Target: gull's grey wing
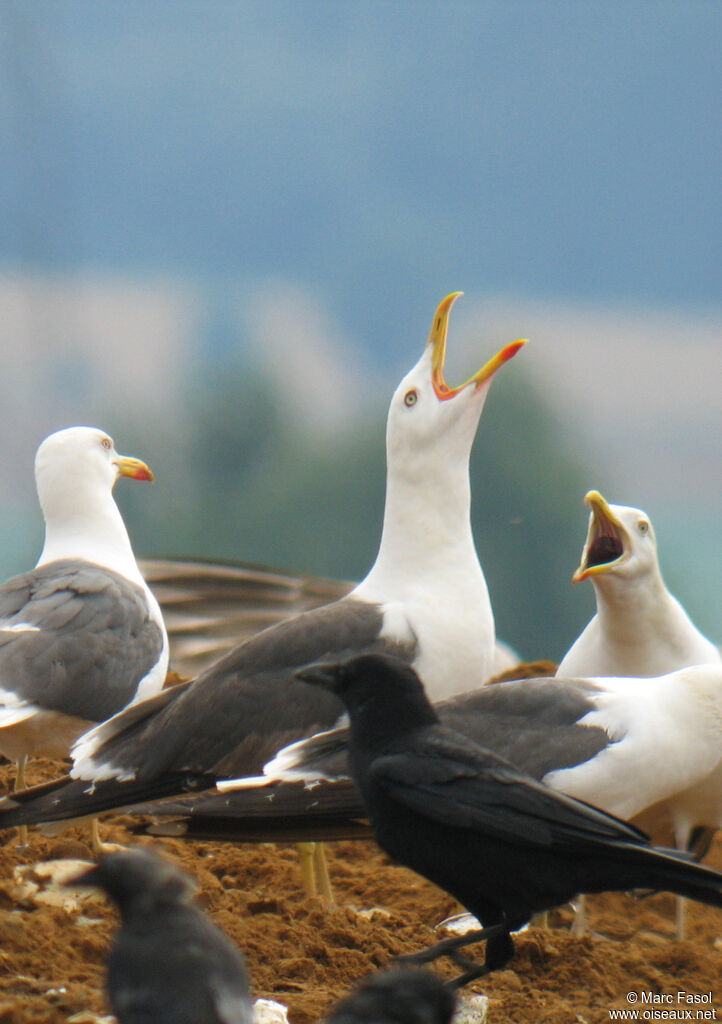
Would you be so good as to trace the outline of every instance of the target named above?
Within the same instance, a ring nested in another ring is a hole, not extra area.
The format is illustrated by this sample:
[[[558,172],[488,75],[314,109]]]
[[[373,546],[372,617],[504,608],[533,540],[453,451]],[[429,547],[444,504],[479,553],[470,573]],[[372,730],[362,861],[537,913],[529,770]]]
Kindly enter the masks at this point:
[[[161,607],[169,637],[172,667],[183,677],[195,677],[244,639],[292,615],[330,603],[342,597],[352,589],[353,584],[300,573],[294,574],[242,563],[223,563],[189,559],[158,558],[139,560],[140,569]]]

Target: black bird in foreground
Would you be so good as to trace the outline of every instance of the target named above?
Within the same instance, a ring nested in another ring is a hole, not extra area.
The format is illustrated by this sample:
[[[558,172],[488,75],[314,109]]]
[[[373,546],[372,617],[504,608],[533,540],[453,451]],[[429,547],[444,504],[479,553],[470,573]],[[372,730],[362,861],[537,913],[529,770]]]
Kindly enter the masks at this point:
[[[465,970],[454,982],[456,987],[504,966],[514,954],[511,932],[523,926],[533,915],[565,903],[579,893],[644,889],[669,891],[722,908],[722,874],[689,862],[684,855],[652,847],[647,836],[632,826],[585,803],[557,793],[517,770],[512,764],[441,724],[414,670],[392,656],[369,654],[299,670],[296,677],[337,694],[350,714],[349,761],[378,842],[391,857],[448,891],[482,922],[483,928],[438,944],[412,958],[418,964],[448,955]],[[486,939],[485,963],[472,963],[456,953],[460,947]]]
[[[455,1008],[455,998],[450,989],[436,976],[427,971],[410,968],[399,968],[372,975],[353,992],[340,1001],[326,1020],[326,1024],[450,1024]]]
[[[71,885],[96,886],[104,890],[118,906],[122,924],[111,950],[108,967],[108,990],[112,1009],[120,1024],[250,1024],[253,1013],[244,959],[227,937],[191,902],[195,888],[194,881],[176,866],[145,850],[133,849],[107,854],[98,864],[74,880]]]
[[[196,885],[184,871],[148,850],[136,848],[105,855],[98,864],[71,881],[72,886],[96,886],[104,890],[120,909],[122,925],[111,950],[108,968],[108,989],[112,1008],[120,1024],[251,1024],[253,1014],[248,975],[243,957],[226,936],[191,902]],[[449,1024],[455,1008],[455,995],[434,975],[418,969],[401,968],[371,975],[333,1008],[325,1024]]]

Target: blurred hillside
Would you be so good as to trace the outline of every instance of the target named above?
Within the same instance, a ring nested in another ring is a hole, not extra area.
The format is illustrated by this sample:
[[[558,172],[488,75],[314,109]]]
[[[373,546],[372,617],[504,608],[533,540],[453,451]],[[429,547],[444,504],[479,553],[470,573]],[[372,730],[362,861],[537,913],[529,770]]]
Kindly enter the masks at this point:
[[[154,488],[121,483],[117,490],[138,552],[243,560],[353,580],[361,577],[372,563],[380,536],[384,488],[384,431],[387,403],[398,379],[420,355],[433,306],[413,313],[413,327],[398,341],[395,373],[368,367],[332,316],[308,295],[279,281],[214,305],[211,318],[201,290],[164,282],[153,289],[129,282],[15,281],[26,302],[19,306],[12,282],[0,283],[8,316],[0,332],[7,351],[4,400],[16,420],[4,446],[5,476],[16,483],[2,509],[4,542],[0,547],[5,576],[33,563],[41,543],[41,525],[32,486],[32,459],[37,441],[57,426],[91,420],[112,431],[121,450],[147,458],[158,475]],[[611,331],[608,315],[588,310],[553,314],[518,303],[485,302],[471,296],[457,304],[450,331],[448,379],[462,380],[514,334],[531,333],[533,341],[494,381],[472,458],[473,521],[477,547],[489,581],[500,634],[526,655],[558,658],[592,612],[591,588],[570,586],[587,524],[581,498],[589,487],[599,487],[614,501],[644,506],[656,519],[666,577],[705,630],[718,637],[719,580],[708,552],[718,550],[719,522],[693,515],[716,478],[655,443],[654,419],[670,435],[674,417],[692,424],[684,400],[672,410],[658,405],[652,384],[633,409],[613,389],[626,336]],[[699,489],[673,503],[656,486],[655,460],[669,464],[669,479],[688,473]],[[618,316],[639,347],[657,325],[656,318]],[[703,394],[715,382],[702,376],[696,388],[701,431],[708,421]],[[33,310],[65,340],[62,348],[46,345],[46,329],[35,325]],[[606,336],[607,364],[595,358]],[[593,369],[591,386],[579,385],[589,367]]]

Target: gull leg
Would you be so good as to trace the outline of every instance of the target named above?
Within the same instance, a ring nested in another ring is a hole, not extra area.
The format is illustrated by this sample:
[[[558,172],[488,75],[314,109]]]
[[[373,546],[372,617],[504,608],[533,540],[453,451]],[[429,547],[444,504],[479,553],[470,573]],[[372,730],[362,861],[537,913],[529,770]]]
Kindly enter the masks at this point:
[[[14,791],[22,790],[26,787],[25,770],[27,762],[27,755],[22,755],[17,762],[17,769],[15,777]],[[25,824],[18,827],[18,844],[22,849],[28,845],[28,828]]]
[[[675,898],[675,935],[677,940],[682,940],[686,937],[687,914],[687,902],[684,897],[677,895]],[[695,854],[696,859],[700,859],[704,854],[704,836],[700,837],[702,840],[702,847],[699,852],[694,849],[695,838],[694,830],[684,833],[678,830],[676,836],[676,848],[682,851],[687,850]]]
[[[317,891],[320,897],[326,905],[331,907],[335,906],[335,899],[323,843],[315,843],[313,851],[313,861],[312,863]]]
[[[676,896],[675,910],[676,930],[676,939],[683,940],[686,935],[688,901],[683,896]]]
[[[100,855],[103,851],[103,843],[100,837],[98,818],[94,817],[91,820],[90,831],[91,829],[91,848],[94,855]]]
[[[583,894],[579,894],[571,904],[574,914],[574,916],[570,930],[570,935],[576,938],[580,938],[587,935],[594,939],[603,940],[610,939],[607,935],[596,931],[590,927],[587,911],[587,897]]]
[[[99,821],[97,817],[93,817],[90,824],[91,834],[91,848],[93,853],[96,857],[101,855],[120,851],[126,848],[121,845],[114,843],[106,843],[101,840],[99,829]]]
[[[314,858],[314,848],[316,844],[311,842],[303,842],[297,844],[297,852],[300,864],[303,888],[306,895],[311,897],[317,895],[317,888],[316,879],[313,866]]]
[[[335,906],[335,900],[325,855],[323,843],[309,842],[296,843],[301,869],[303,888],[306,895],[311,897],[318,896],[327,906]]]
[[[714,836],[714,829],[702,826],[683,831],[677,828],[675,838],[675,844],[678,850],[690,852],[696,861],[701,861],[708,851]],[[688,902],[683,896],[675,896],[675,935],[677,940],[682,940],[686,937],[688,914]]]
[[[573,937],[581,937],[588,933],[588,923],[586,897],[580,893],[574,905],[574,918],[571,926],[570,933]]]

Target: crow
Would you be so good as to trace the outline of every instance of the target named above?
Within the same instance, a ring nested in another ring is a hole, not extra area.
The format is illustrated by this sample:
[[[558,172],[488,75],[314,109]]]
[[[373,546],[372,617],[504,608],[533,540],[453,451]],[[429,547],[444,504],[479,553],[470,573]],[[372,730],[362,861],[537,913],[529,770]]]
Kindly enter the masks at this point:
[[[228,939],[191,901],[196,888],[193,879],[178,867],[148,850],[137,848],[110,853],[69,883],[73,886],[93,886],[103,889],[120,909],[122,925],[111,950],[108,967],[108,990],[112,1008],[120,1024],[251,1024],[253,1014],[248,973],[243,956]],[[431,972],[410,968],[400,968],[370,975],[356,989],[337,1003],[325,1018],[326,1024],[450,1024],[456,1001],[453,991]]]
[[[645,889],[670,891],[722,908],[722,874],[689,862],[685,855],[652,847],[647,836],[631,825],[596,808],[552,790],[516,769],[511,763],[441,724],[413,668],[390,655],[366,654],[331,663],[318,663],[298,671],[297,678],[338,695],[350,715],[349,758],[351,774],[359,789],[377,841],[389,855],[450,893],[482,922],[482,928],[438,944],[412,957],[414,963],[427,963],[445,954],[465,969],[455,982],[457,987],[506,965],[515,953],[511,934],[539,913],[569,901],[578,893]],[[485,963],[472,963],[457,953],[460,947],[486,939]]]
[[[373,974],[362,982],[356,990],[341,1000],[325,1019],[327,1024],[450,1024],[455,1008],[455,998],[450,988],[431,972],[405,967]]]
[[[96,865],[73,880],[72,885],[100,887],[117,904],[121,917],[121,928],[115,939],[109,957],[107,986],[112,1009],[120,1024],[251,1024],[252,1010],[248,978],[243,957],[226,936],[191,902],[195,887],[193,880],[177,867],[149,851],[135,848],[107,854]]]

